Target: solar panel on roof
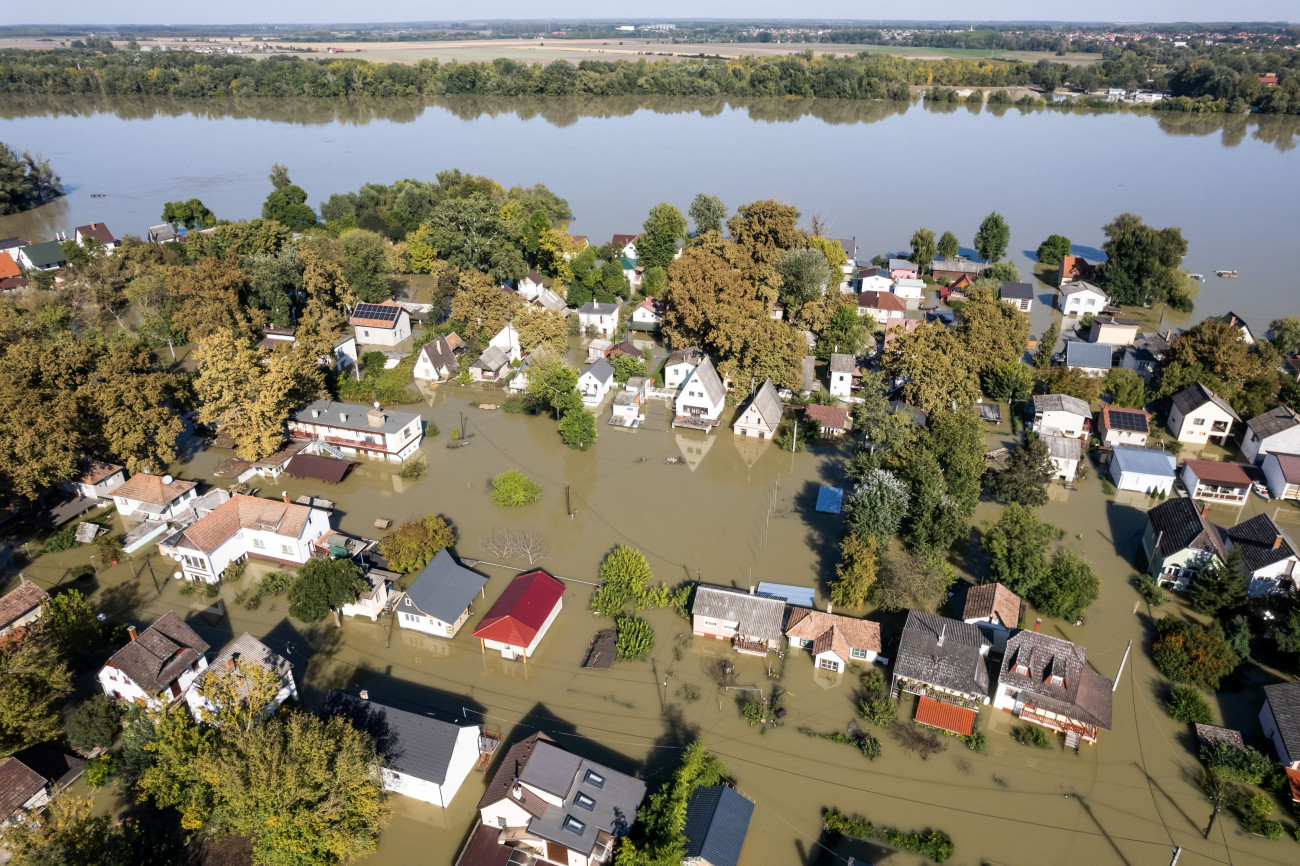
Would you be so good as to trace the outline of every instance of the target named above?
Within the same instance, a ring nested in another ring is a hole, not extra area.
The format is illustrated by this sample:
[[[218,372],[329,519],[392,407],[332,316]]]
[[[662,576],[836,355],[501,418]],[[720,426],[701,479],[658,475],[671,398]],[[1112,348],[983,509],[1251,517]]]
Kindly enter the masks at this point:
[[[396,322],[402,308],[396,305],[364,303],[358,303],[354,312],[354,317],[360,318]]]
[[[1130,412],[1119,412],[1113,409],[1108,413],[1109,421],[1109,426],[1113,429],[1125,431],[1144,431],[1148,429],[1146,417],[1142,413]]]

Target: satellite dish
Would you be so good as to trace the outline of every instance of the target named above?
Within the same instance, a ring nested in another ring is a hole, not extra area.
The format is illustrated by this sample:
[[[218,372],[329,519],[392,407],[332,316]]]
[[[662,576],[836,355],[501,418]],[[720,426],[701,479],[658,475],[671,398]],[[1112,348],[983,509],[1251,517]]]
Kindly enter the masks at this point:
[[[382,407],[381,406],[380,402],[376,401],[373,405],[376,410],[380,409]]]
[[[173,476],[169,475],[164,475],[162,479],[163,484],[169,485],[174,482]]]

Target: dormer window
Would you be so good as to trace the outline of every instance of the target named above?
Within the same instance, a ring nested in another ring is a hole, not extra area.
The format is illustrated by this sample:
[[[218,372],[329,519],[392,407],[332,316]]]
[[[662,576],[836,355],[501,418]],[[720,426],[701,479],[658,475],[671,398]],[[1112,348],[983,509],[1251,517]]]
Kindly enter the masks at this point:
[[[572,816],[566,815],[563,824],[563,828],[579,836],[585,831],[585,824]]]
[[[605,778],[594,770],[589,769],[586,773],[584,779],[586,783],[597,789],[603,789],[605,782]]]
[[[575,798],[575,805],[588,811],[594,811],[595,802],[593,798],[584,793],[579,792]]]
[[[1016,663],[1014,667],[1014,672],[1019,675],[1028,676],[1029,672],[1029,669],[1027,665],[1020,663]]]
[[[1062,676],[1053,674],[1054,675],[1049,676],[1048,679],[1049,684],[1057,686],[1064,686],[1064,679]]]

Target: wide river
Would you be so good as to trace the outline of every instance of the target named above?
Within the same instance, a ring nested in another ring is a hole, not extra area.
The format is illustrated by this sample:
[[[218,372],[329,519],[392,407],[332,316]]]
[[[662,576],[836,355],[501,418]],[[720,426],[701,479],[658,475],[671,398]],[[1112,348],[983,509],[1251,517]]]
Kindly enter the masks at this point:
[[[70,195],[33,213],[0,219],[0,236],[20,235],[34,242],[91,221],[105,221],[116,234],[139,234],[159,220],[164,201],[199,197],[223,219],[259,216],[271,163],[283,161],[314,204],[367,183],[429,178],[447,167],[490,176],[507,185],[543,183],[569,200],[576,218],[571,229],[601,243],[614,233],[636,233],[650,207],[663,200],[685,209],[699,191],[718,195],[730,206],[772,196],[825,219],[833,236],[856,237],[864,255],[905,249],[916,226],[954,231],[967,247],[982,217],[993,209],[1005,215],[1012,229],[1011,256],[1024,274],[1031,268],[1033,251],[1048,233],[1065,233],[1091,259],[1104,241],[1100,228],[1120,212],[1133,211],[1152,224],[1180,226],[1188,242],[1187,268],[1208,275],[1196,308],[1201,316],[1235,310],[1259,331],[1276,315],[1291,313],[1296,268],[1289,264],[1300,190],[1300,119],[1197,116],[1183,114],[1113,115],[859,102],[770,100],[739,103],[662,98],[524,102],[466,96],[429,105],[404,101],[357,104],[247,101],[221,105],[64,97],[0,104],[0,142],[47,157],[63,178]],[[1213,279],[1219,268],[1240,271],[1236,282]]]

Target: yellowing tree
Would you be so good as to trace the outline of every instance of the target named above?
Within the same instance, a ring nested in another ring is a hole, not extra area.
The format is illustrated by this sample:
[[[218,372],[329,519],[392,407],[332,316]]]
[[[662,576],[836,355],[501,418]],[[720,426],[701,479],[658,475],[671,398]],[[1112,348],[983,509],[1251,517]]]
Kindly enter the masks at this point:
[[[477,328],[484,343],[500,330],[520,303],[516,295],[502,291],[499,285],[488,275],[479,271],[470,270],[461,272],[458,290],[452,299],[450,317],[454,321],[465,323],[472,330]]]
[[[248,731],[265,718],[283,684],[281,676],[269,666],[244,658],[234,658],[230,665],[211,668],[199,681],[198,692],[205,702],[200,711],[203,720],[221,729],[233,731]]]

